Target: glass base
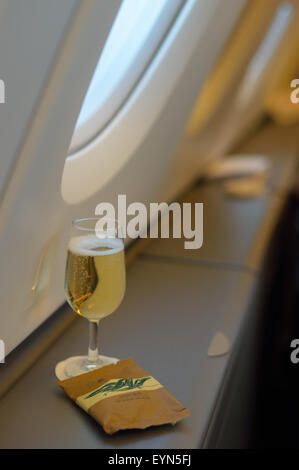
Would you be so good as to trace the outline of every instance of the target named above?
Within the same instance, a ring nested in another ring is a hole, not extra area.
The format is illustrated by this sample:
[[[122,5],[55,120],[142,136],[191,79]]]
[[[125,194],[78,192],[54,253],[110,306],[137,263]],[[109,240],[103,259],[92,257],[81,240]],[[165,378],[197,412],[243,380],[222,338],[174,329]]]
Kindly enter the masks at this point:
[[[65,360],[58,363],[55,368],[55,374],[58,380],[65,380],[91,371],[108,365],[117,363],[120,359],[100,355],[97,364],[91,364],[88,360],[88,356],[79,356],[71,357]]]

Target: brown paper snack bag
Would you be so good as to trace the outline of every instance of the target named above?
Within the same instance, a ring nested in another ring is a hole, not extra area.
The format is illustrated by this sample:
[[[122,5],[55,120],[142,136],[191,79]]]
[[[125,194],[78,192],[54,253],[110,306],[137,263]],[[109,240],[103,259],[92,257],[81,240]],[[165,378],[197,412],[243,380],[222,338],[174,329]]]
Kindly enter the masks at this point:
[[[58,383],[71,399],[101,424],[106,433],[113,434],[119,430],[132,429],[143,429],[151,426],[169,423],[174,424],[191,413],[179,402],[156,380],[136,364],[132,358],[107,366]]]

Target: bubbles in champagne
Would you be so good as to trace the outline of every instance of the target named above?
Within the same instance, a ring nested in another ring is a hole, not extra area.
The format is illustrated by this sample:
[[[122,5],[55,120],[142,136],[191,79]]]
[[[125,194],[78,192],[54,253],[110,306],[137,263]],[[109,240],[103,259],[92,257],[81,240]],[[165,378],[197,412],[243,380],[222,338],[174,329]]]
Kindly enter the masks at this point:
[[[122,240],[114,238],[108,238],[102,239],[94,235],[73,237],[69,243],[66,267],[65,286],[67,300],[76,313],[91,320],[96,321],[114,312],[121,302],[125,291],[125,270],[123,244]]]
[[[78,255],[85,256],[98,256],[111,255],[120,251],[123,250],[123,242],[121,239],[113,238],[107,238],[103,239],[99,238],[94,234],[86,236],[79,236],[71,238],[68,247],[69,250]]]

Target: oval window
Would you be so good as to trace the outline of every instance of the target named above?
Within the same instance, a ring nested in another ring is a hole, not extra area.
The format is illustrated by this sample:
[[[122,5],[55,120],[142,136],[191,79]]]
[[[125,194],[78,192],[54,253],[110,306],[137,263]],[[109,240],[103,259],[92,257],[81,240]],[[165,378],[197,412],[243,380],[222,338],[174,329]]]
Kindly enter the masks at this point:
[[[96,68],[80,112],[70,146],[69,153],[74,153],[91,141],[103,129],[116,113],[130,93],[158,47],[184,1],[185,0],[137,0],[123,0],[123,1]]]

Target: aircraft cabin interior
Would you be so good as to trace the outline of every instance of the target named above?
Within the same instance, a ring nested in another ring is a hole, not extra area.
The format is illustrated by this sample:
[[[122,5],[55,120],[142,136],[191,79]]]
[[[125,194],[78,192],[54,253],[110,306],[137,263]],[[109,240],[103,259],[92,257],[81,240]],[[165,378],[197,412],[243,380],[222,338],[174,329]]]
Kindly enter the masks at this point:
[[[299,448],[299,0],[0,0],[0,412],[0,449],[100,449],[113,457],[131,449],[131,456],[143,449],[159,451],[167,450]]]

